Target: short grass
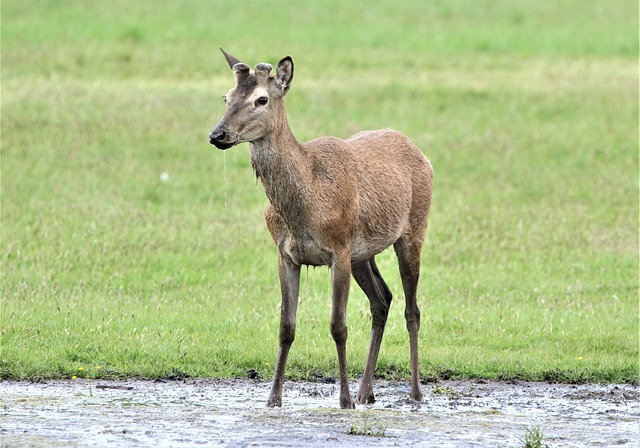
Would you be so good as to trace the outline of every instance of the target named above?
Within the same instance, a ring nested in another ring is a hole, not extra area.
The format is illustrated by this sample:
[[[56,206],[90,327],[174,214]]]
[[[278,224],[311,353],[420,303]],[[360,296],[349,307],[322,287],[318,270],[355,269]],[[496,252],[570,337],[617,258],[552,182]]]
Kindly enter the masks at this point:
[[[520,440],[523,444],[523,448],[548,448],[548,445],[544,443],[544,434],[542,430],[539,426],[534,426],[530,428],[528,426],[525,430],[525,438]]]
[[[221,45],[251,64],[293,55],[297,73],[287,102],[292,130],[301,141],[328,134],[345,137],[361,129],[390,127],[405,131],[433,161],[436,178],[434,203],[424,251],[420,301],[422,312],[420,372],[426,377],[517,378],[528,380],[638,382],[638,5],[636,1],[566,0],[553,2],[503,1],[307,1],[288,6],[276,1],[155,2],[6,0],[2,5],[1,241],[2,245],[1,368],[2,378],[238,376],[253,368],[263,379],[271,376],[277,348],[279,301],[275,250],[261,217],[267,199],[251,172],[246,144],[222,154],[208,145],[207,133],[223,114],[222,96],[234,81],[217,47]],[[327,268],[303,271],[297,336],[287,372],[293,378],[336,374],[335,348],[329,334],[330,288]],[[395,297],[380,357],[380,376],[406,377],[409,357],[400,283],[392,250],[377,257]],[[364,365],[370,322],[367,300],[354,284],[348,310],[350,371],[355,379]]]

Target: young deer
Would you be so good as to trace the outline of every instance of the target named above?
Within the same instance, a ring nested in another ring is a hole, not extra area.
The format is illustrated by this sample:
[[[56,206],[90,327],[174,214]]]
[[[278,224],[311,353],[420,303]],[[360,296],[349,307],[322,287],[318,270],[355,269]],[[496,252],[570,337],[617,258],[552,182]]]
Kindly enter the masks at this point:
[[[252,167],[263,185],[269,202],[265,212],[266,224],[278,249],[278,264],[282,298],[279,349],[273,382],[267,406],[281,406],[283,381],[288,353],[294,340],[301,265],[327,265],[331,267],[333,293],[330,331],[337,348],[340,379],[340,406],[347,409],[356,407],[349,391],[346,356],[347,325],[346,310],[351,274],[368,297],[372,315],[372,327],[369,352],[363,377],[355,401],[362,404],[374,402],[373,379],[392,295],[376,265],[374,257],[392,244],[397,254],[406,303],[405,316],[410,339],[411,365],[411,398],[420,402],[423,398],[420,387],[418,356],[418,334],[420,319],[416,296],[420,267],[420,256],[431,202],[433,177],[431,165],[417,147],[403,134],[392,130],[363,131],[346,140],[324,137],[300,144],[290,131],[283,101],[290,87],[294,71],[293,60],[288,56],[279,61],[275,75],[270,75],[272,65],[259,63],[254,70],[221,49],[235,76],[236,84],[225,96],[226,114],[209,135],[210,143],[223,150],[243,142],[249,142]]]

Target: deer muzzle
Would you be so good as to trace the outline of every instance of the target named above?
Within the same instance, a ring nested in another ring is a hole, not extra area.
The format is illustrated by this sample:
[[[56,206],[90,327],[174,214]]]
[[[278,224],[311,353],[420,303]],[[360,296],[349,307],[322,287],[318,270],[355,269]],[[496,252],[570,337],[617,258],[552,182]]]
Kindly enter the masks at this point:
[[[227,130],[220,124],[214,128],[209,135],[209,139],[210,143],[218,148],[218,149],[225,150],[233,146],[237,143],[237,139],[235,135]]]

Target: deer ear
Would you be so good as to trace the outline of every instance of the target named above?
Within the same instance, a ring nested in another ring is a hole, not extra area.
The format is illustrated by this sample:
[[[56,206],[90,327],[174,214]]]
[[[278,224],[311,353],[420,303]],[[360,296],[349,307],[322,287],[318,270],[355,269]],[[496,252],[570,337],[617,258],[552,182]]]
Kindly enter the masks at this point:
[[[294,66],[293,62],[290,56],[287,56],[278,63],[277,70],[276,79],[276,83],[282,91],[283,97],[287,92],[293,78]]]
[[[220,49],[224,56],[230,68],[233,69],[234,65],[235,65],[241,62],[240,60],[229,54],[221,47],[220,48]]]

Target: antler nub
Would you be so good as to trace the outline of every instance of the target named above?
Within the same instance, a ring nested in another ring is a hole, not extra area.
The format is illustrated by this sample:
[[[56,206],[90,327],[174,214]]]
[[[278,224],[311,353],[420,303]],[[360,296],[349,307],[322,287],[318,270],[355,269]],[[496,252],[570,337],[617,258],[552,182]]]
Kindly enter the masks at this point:
[[[256,66],[255,71],[256,75],[260,76],[261,77],[268,77],[272,69],[273,68],[271,64],[265,63],[261,63]]]

